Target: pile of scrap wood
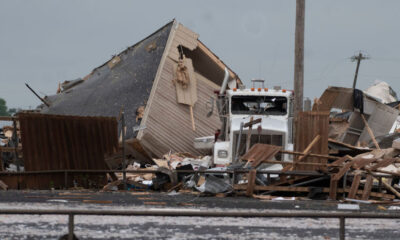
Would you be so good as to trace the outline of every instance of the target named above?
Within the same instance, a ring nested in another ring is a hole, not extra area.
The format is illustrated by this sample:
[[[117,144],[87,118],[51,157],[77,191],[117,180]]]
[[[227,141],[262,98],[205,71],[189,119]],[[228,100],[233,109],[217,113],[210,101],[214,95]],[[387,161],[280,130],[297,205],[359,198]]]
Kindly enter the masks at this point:
[[[154,164],[142,164],[134,162],[126,167],[126,178],[128,182],[128,188],[133,190],[138,189],[147,190],[145,189],[160,190],[166,190],[182,188],[183,186],[183,181],[189,179],[190,171],[205,170],[211,166],[211,156],[197,157],[189,153],[177,153],[173,154],[169,153],[164,155],[162,159],[153,159]],[[117,173],[116,175],[117,179],[104,186],[103,190],[117,190],[122,188],[123,173]],[[178,171],[184,171],[181,173]]]
[[[372,150],[368,152],[354,156],[347,155],[342,157],[324,156],[329,161],[325,164],[299,162],[282,162],[283,165],[290,166],[290,172],[279,171],[280,177],[271,177],[272,173],[268,173],[268,181],[263,180],[266,174],[253,168],[244,178],[246,183],[233,185],[236,191],[246,191],[247,196],[253,196],[257,198],[268,199],[272,196],[293,196],[336,200],[338,199],[352,201],[362,200],[372,202],[392,200],[396,198],[400,198],[400,188],[399,184],[400,174],[400,139],[393,142],[393,148]],[[254,159],[268,163],[275,163],[276,161],[267,160],[261,154],[258,158],[257,153],[269,151],[276,146],[262,144],[257,144],[249,151],[247,155],[253,155]],[[294,170],[296,165],[311,166],[320,166],[321,171],[315,172],[298,171]],[[265,195],[261,197],[257,195]]]

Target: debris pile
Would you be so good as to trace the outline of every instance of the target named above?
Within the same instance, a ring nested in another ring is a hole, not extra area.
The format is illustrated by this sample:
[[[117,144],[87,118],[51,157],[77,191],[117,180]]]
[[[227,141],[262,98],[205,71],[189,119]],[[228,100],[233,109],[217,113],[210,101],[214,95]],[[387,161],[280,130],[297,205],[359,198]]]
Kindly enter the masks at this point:
[[[379,91],[375,89],[382,84],[387,91],[382,92],[391,94],[389,99],[393,100],[397,95],[383,83],[365,93],[358,90],[334,87],[328,88],[320,98],[314,101],[313,111],[300,113],[296,118],[297,135],[294,140],[294,151],[279,146],[257,142],[253,144],[235,161],[231,160],[229,164],[220,164],[215,162],[215,156],[194,156],[189,153],[166,154],[160,159],[153,159],[154,164],[145,164],[133,163],[126,169],[139,172],[127,173],[127,178],[129,185],[137,186],[133,182],[147,187],[147,189],[179,192],[189,190],[209,194],[229,194],[242,195],[267,200],[307,198],[312,199],[326,199],[374,203],[391,202],[400,200],[400,133],[398,133],[397,120],[399,115],[398,104],[394,106],[378,99]],[[243,126],[251,126],[261,122],[251,119],[249,123],[244,122]],[[249,141],[239,142],[238,149],[247,145]],[[119,180],[115,183],[121,184],[122,174],[118,174]]]

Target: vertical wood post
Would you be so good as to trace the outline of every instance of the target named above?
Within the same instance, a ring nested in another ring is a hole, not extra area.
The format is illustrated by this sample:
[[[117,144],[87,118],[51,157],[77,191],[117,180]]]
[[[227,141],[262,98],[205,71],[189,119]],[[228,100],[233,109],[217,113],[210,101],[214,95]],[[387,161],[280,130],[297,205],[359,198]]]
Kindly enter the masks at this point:
[[[296,0],[296,16],[295,39],[295,51],[294,74],[294,88],[295,92],[294,97],[294,116],[297,116],[298,112],[303,111],[303,98],[304,76],[304,39],[305,17],[305,0]]]

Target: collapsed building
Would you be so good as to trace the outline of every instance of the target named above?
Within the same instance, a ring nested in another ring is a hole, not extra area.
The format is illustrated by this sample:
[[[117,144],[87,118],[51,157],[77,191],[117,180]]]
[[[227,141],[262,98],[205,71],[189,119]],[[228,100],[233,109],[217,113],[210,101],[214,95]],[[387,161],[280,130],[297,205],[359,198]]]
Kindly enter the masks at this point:
[[[120,143],[124,132],[126,155],[143,163],[153,163],[152,157],[161,157],[167,152],[189,152],[199,155],[206,153],[193,147],[193,140],[197,137],[213,135],[221,124],[217,109],[214,105],[216,96],[215,92],[219,90],[226,74],[229,88],[237,87],[241,82],[239,77],[203,43],[199,39],[199,35],[174,20],[165,25],[149,36],[115,56],[82,78],[61,83],[55,95],[44,97],[42,105],[38,107],[40,114],[34,113],[26,113],[11,119],[18,122],[28,119],[21,127],[23,136],[15,141],[16,146],[1,150],[11,152],[20,151],[21,158],[18,167],[25,164],[25,171],[43,171],[117,168],[121,166],[121,143],[115,150],[115,136],[109,132],[115,125],[110,117],[118,120],[117,132]],[[77,136],[85,139],[94,137],[93,131],[98,131],[102,139],[97,144],[101,146],[108,142],[111,147],[102,150],[91,147],[96,141],[92,139],[85,141],[77,141]],[[97,160],[89,158],[90,163],[84,164],[85,156],[77,157],[75,151],[82,151],[76,143],[87,145],[82,155],[95,156]],[[48,178],[35,185],[34,181],[25,180],[31,188],[48,186],[52,181]],[[101,126],[105,120],[110,127],[89,127],[88,122]],[[21,186],[21,178],[14,178],[12,187]],[[54,128],[64,127],[62,131],[53,136]],[[64,139],[60,139],[56,146],[48,145],[64,135]],[[108,162],[105,166],[103,161],[117,158],[117,161]],[[31,134],[39,134],[33,143]],[[121,123],[122,114],[124,118],[124,127]],[[61,185],[60,175],[56,184]],[[87,126],[84,130],[76,126]],[[55,121],[52,125],[48,125],[51,121]]]
[[[125,135],[131,145],[130,149],[137,158],[146,159],[153,157],[160,157],[168,151],[179,152],[190,152],[194,154],[205,154],[193,147],[193,138],[204,136],[213,135],[216,130],[220,128],[220,122],[214,102],[215,96],[214,91],[220,90],[226,67],[229,73],[229,87],[234,88],[241,82],[238,76],[208,48],[198,39],[199,35],[177,22],[173,20],[143,40],[125,50],[94,70],[84,78],[72,81],[66,81],[61,85],[57,94],[44,99],[50,106],[42,105],[41,113],[61,115],[118,117],[123,107],[126,125]],[[210,111],[216,113],[207,117]]]
[[[143,40],[115,56],[83,78],[61,83],[56,95],[45,97],[38,113],[23,113],[8,119],[14,121],[13,133],[6,133],[14,147],[0,147],[1,151],[12,152],[18,167],[21,162],[27,172],[0,172],[0,183],[4,182],[11,188],[65,188],[80,186],[113,190],[121,189],[121,174],[124,179],[124,189],[177,191],[191,189],[214,194],[240,194],[263,199],[272,199],[277,195],[328,199],[339,199],[350,201],[386,202],[400,197],[400,144],[399,135],[395,135],[399,114],[399,103],[395,93],[387,84],[377,84],[363,92],[357,89],[330,87],[314,103],[312,111],[298,113],[295,117],[296,134],[293,138],[294,149],[288,149],[289,144],[275,144],[283,142],[283,137],[273,141],[272,135],[263,143],[260,133],[262,119],[256,116],[240,119],[244,138],[232,145],[238,150],[234,160],[218,165],[208,151],[195,147],[194,140],[206,136],[218,141],[218,135],[212,136],[219,129],[224,130],[221,121],[221,112],[214,106],[215,100],[225,94],[225,81],[232,91],[242,91],[240,78],[230,69],[199,40],[198,35],[174,20]],[[121,156],[126,157],[121,150],[121,144],[126,141],[122,146],[133,158],[129,165],[121,166]],[[119,172],[104,169],[128,169],[127,179]],[[292,118],[290,105],[280,116]],[[280,169],[268,170],[270,165],[280,165]],[[275,106],[276,98],[264,108]],[[107,185],[106,172],[113,181]],[[263,86],[256,91],[270,91]],[[119,164],[113,165],[111,160],[116,159]],[[280,158],[289,154],[291,158]]]

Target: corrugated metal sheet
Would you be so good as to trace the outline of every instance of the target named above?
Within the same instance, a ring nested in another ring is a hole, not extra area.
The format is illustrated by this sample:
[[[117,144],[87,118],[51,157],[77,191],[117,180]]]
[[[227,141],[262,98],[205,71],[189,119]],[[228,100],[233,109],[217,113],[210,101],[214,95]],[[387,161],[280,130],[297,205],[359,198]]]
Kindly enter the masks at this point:
[[[104,155],[115,153],[118,147],[117,122],[115,118],[107,117],[85,117],[71,116],[51,115],[31,113],[22,113],[18,115],[20,123],[22,147],[25,171],[64,170],[102,170],[107,169],[104,159]],[[64,174],[25,175],[18,178],[18,184],[23,187],[32,188],[48,188],[52,185],[55,187],[64,186]],[[68,185],[71,185],[73,179],[82,183],[86,181],[88,176],[81,174],[75,174],[69,177]],[[94,182],[104,181],[106,174],[92,174],[91,177]],[[12,186],[16,183],[8,183]]]
[[[23,155],[25,170],[32,171],[66,169],[106,169],[104,158],[104,154],[110,154],[116,151],[118,145],[117,126],[117,122],[115,118],[105,117],[90,117],[68,116],[38,114],[24,113],[19,115],[21,131],[21,138],[23,149]]]
[[[303,152],[316,136],[320,135],[321,138],[311,150],[311,153],[318,154],[328,154],[328,143],[329,121],[329,112],[300,112],[296,118],[295,122],[296,126],[295,146],[295,151]],[[308,157],[302,161],[305,162],[310,162],[326,164],[328,159],[324,158]],[[322,168],[319,166],[312,166],[296,165],[296,170],[315,170]]]

